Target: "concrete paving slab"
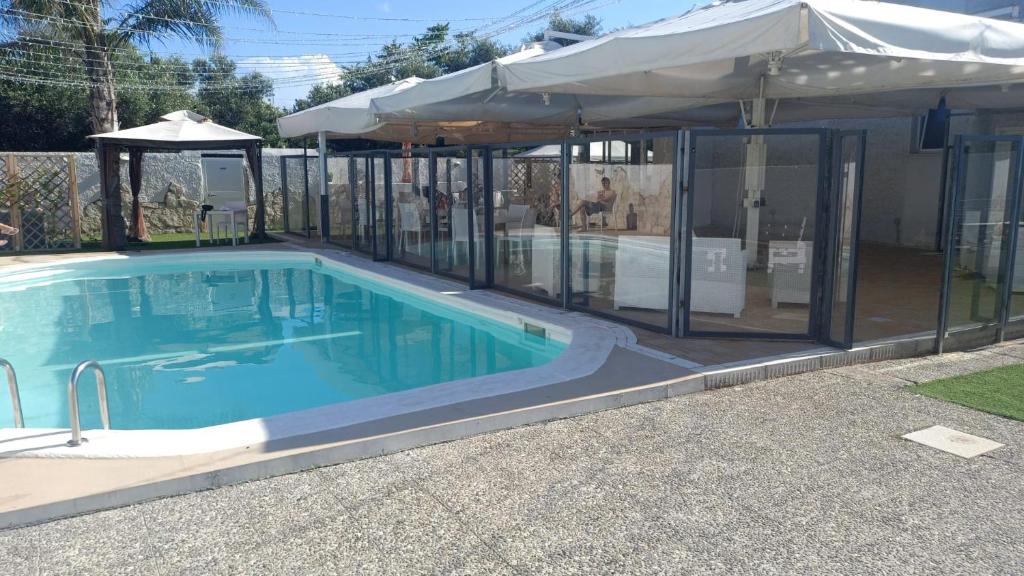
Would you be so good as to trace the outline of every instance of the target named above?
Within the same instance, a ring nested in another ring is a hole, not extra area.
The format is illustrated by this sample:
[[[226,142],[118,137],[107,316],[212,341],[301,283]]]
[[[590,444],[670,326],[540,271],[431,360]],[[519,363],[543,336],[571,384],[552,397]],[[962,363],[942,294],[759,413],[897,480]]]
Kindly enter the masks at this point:
[[[989,439],[948,428],[940,425],[929,427],[901,436],[905,439],[965,458],[972,458],[992,451],[1005,445]]]

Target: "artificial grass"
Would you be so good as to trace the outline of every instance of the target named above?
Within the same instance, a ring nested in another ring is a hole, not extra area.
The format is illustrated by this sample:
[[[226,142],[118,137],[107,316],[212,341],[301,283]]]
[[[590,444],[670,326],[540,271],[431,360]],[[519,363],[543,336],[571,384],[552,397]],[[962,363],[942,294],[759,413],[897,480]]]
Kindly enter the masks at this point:
[[[916,393],[1020,421],[1024,421],[1024,364],[1017,364],[977,373],[933,381],[914,386],[910,390]]]
[[[193,232],[180,233],[152,234],[149,242],[129,242],[126,251],[147,250],[174,249],[181,248],[195,248],[195,237]],[[280,241],[268,236],[265,240],[260,241],[250,240],[250,244],[275,243]],[[208,237],[204,234],[201,239],[201,246],[211,246]],[[222,239],[219,244],[211,244],[217,246],[225,246],[230,245],[230,239],[226,240]],[[244,245],[244,241],[240,234],[238,242],[240,246]]]

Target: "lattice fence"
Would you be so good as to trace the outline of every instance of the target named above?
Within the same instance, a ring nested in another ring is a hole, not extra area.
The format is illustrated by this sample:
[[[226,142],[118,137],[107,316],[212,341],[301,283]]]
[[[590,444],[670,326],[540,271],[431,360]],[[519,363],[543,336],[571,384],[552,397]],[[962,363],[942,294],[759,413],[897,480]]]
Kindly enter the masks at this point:
[[[79,248],[81,244],[81,209],[79,201],[75,160],[73,156],[43,155],[8,155],[0,157],[0,222],[16,227],[21,231],[0,250],[13,251],[40,251]]]

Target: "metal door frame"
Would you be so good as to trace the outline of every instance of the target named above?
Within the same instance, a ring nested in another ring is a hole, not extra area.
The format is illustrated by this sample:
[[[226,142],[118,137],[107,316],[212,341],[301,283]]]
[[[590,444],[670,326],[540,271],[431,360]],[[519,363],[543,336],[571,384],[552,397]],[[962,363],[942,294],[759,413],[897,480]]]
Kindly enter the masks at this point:
[[[972,142],[1008,142],[1016,144],[1015,169],[1011,175],[1009,206],[1009,228],[1004,242],[1006,249],[1000,257],[1000,267],[997,277],[1003,284],[999,297],[995,323],[965,328],[958,333],[982,332],[995,328],[993,343],[1002,341],[1009,321],[1009,306],[1012,295],[1013,274],[1020,221],[1022,172],[1024,168],[1024,136],[977,134],[957,134],[954,147],[953,186],[944,211],[949,215],[946,219],[944,263],[937,328],[935,351],[939,354],[943,353],[950,333],[949,321],[950,291],[952,280],[954,257],[955,232],[962,216],[957,209],[962,198],[966,182],[967,171],[965,167],[965,144]]]
[[[827,202],[830,188],[827,177],[830,157],[829,137],[831,130],[823,128],[752,128],[723,130],[715,129],[694,129],[689,131],[689,140],[685,218],[685,257],[683,277],[683,309],[680,315],[682,326],[681,337],[693,337],[816,341],[819,333],[819,317],[821,309],[821,291],[823,287],[824,266],[821,265],[828,226],[827,220],[822,220],[822,211]],[[812,278],[807,332],[800,333],[721,331],[691,330],[693,223],[694,217],[694,200],[696,192],[696,157],[701,137],[752,136],[757,135],[771,136],[782,135],[810,135],[818,137],[818,182],[816,198],[814,232],[811,260],[814,269]]]
[[[834,130],[831,135],[831,165],[829,203],[826,208],[828,241],[823,260],[825,266],[824,285],[821,294],[822,300],[822,322],[819,334],[819,341],[832,346],[848,349],[853,348],[856,311],[856,289],[858,280],[859,251],[866,155],[867,129],[854,130]],[[842,263],[840,241],[843,223],[838,210],[841,202],[843,193],[842,180],[843,140],[849,137],[856,137],[861,140],[857,153],[857,180],[852,209],[851,237],[848,282],[846,289],[846,314],[842,341],[832,340],[832,324],[835,289],[835,275]]]

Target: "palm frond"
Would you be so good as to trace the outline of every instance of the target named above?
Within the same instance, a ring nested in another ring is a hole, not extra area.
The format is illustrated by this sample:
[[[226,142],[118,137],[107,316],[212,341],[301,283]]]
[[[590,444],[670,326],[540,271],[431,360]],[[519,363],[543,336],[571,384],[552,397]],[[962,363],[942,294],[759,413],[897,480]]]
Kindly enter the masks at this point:
[[[263,0],[144,0],[126,5],[121,11],[122,15],[116,26],[121,40],[149,44],[156,40],[164,44],[164,38],[169,35],[203,47],[219,48],[223,38],[223,31],[219,21],[220,17],[227,14],[241,14],[264,20],[273,25],[271,11]]]

